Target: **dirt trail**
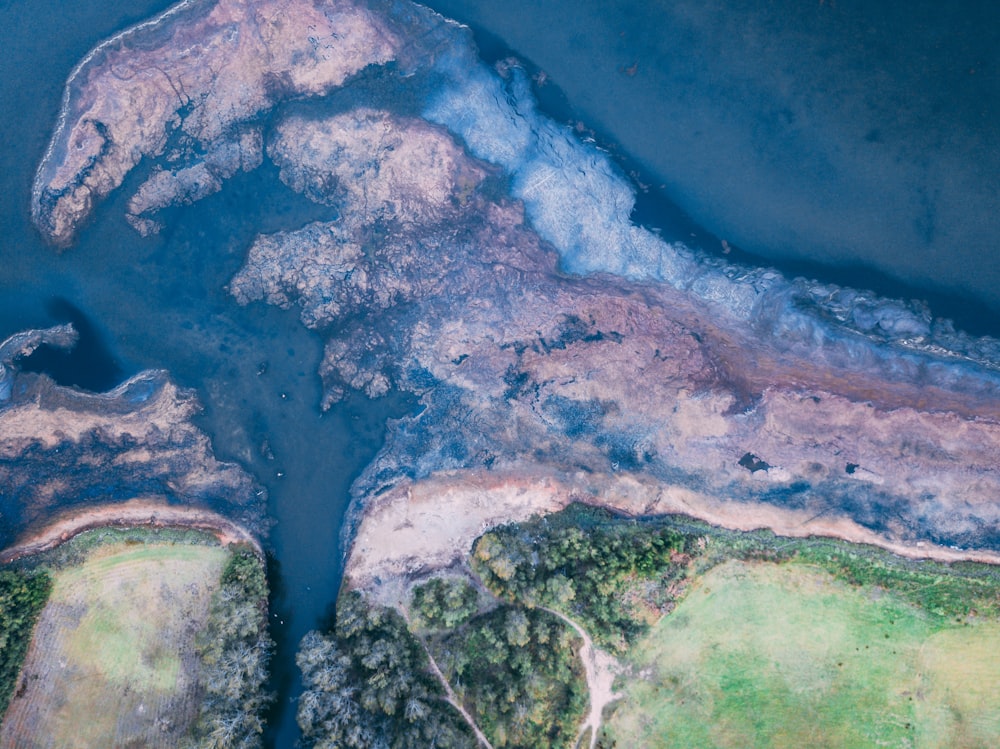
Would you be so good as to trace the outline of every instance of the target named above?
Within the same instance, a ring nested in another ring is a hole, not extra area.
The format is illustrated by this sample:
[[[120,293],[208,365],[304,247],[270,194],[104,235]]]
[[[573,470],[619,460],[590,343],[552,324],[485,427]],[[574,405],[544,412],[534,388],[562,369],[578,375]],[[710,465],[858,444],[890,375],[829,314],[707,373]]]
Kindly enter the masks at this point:
[[[413,636],[419,642],[427,657],[429,665],[433,673],[445,691],[447,700],[463,717],[474,733],[480,744],[487,749],[493,749],[492,745],[478,726],[473,718],[465,709],[455,693],[447,679],[441,671],[423,639],[414,633],[407,609],[400,605],[398,608]]]
[[[596,648],[587,632],[577,623],[563,614],[547,607],[539,607],[563,620],[579,634],[584,643],[579,654],[584,666],[590,699],[590,711],[577,736],[575,746],[579,748],[579,742],[586,733],[591,728],[590,749],[595,749],[605,707],[622,696],[613,691],[613,683],[618,671],[618,663],[612,656]]]
[[[190,528],[213,533],[223,545],[244,543],[252,546],[258,554],[262,554],[260,543],[249,531],[219,514],[205,509],[169,506],[151,499],[137,499],[122,503],[112,503],[95,506],[69,514],[52,522],[48,526],[0,552],[0,565],[54,548],[85,531],[101,527],[123,526],[127,527],[142,526],[153,528]]]
[[[446,678],[440,670],[426,645],[420,640],[422,646],[428,658],[431,669],[445,690],[448,702],[460,712],[474,733],[480,744],[488,749],[493,749],[491,744],[475,722],[471,715],[465,710]]]

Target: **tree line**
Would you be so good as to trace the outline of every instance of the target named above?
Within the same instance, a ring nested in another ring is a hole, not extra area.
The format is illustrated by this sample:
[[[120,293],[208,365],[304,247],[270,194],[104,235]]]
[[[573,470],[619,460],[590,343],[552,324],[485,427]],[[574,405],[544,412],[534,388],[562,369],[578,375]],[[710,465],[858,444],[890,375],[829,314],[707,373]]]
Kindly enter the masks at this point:
[[[47,573],[16,570],[0,570],[0,723],[17,686],[18,677],[30,643],[35,624],[49,597],[52,587],[51,577]]]
[[[263,713],[272,699],[264,690],[268,675],[268,664],[273,647],[267,628],[267,584],[263,562],[250,547],[241,547],[233,552],[222,572],[219,588],[213,596],[206,625],[198,634],[195,645],[200,662],[199,684],[202,691],[200,711],[192,728],[190,746],[199,749],[255,749],[262,745]]]

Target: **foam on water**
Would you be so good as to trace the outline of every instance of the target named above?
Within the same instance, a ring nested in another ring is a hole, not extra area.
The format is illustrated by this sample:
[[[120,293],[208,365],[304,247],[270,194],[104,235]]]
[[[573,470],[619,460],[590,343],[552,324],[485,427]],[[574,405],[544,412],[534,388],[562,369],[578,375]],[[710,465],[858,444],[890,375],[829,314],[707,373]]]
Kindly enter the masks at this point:
[[[602,150],[580,141],[570,128],[556,123],[537,110],[526,72],[514,62],[501,63],[495,71],[476,59],[468,45],[455,44],[451,54],[437,57],[435,68],[446,82],[431,96],[422,115],[443,126],[461,139],[475,156],[499,166],[511,177],[511,193],[523,202],[532,226],[559,251],[563,270],[572,274],[609,273],[640,281],[663,282],[693,294],[735,319],[801,353],[812,348],[814,356],[831,365],[875,368],[892,379],[928,382],[950,387],[979,390],[981,378],[999,385],[1000,341],[957,332],[949,320],[933,319],[924,303],[880,298],[870,293],[799,278],[789,279],[772,269],[735,266],[676,242],[668,242],[630,221],[636,198],[635,188]]]

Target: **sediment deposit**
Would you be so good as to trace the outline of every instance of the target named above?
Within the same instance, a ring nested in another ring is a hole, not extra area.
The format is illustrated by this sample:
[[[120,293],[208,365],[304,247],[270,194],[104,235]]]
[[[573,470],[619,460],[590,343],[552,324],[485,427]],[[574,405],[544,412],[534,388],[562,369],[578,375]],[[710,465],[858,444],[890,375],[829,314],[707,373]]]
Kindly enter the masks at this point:
[[[630,223],[635,191],[606,156],[536,110],[526,74],[511,60],[490,68],[477,59],[469,32],[407,3],[312,3],[284,0],[243,9],[224,1],[183,11],[100,48],[71,79],[63,118],[36,184],[35,215],[41,230],[56,243],[67,243],[96,203],[144,158],[155,166],[128,206],[139,229],[153,230],[156,210],[222,190],[228,177],[270,158],[287,186],[329,210],[329,219],[257,237],[229,288],[236,300],[294,307],[327,345],[321,371],[328,405],[355,389],[376,397],[395,387],[420,396],[422,411],[391,425],[384,450],[355,485],[353,570],[392,551],[400,537],[383,525],[374,536],[365,530],[384,503],[420,494],[423,481],[450,498],[469,482],[489,484],[490,523],[556,508],[572,497],[636,512],[682,511],[739,527],[771,526],[787,532],[830,533],[912,550],[925,543],[1000,550],[1000,345],[993,339],[968,337],[915,304],[710,259]],[[413,557],[449,561],[472,530],[446,532],[462,508],[450,505],[442,521],[440,554],[425,545]],[[522,503],[518,476],[529,477],[536,501]],[[643,486],[634,504],[611,499]]]
[[[321,96],[367,65],[390,60],[394,43],[387,29],[361,5],[348,2],[329,2],[318,5],[286,0],[250,4],[233,0],[206,2],[187,0],[157,19],[113,37],[89,54],[69,79],[58,126],[36,179],[32,206],[35,220],[48,239],[58,245],[67,246],[97,203],[115,189],[143,158],[164,157],[177,182],[197,182],[198,176],[187,171],[205,165],[200,192],[210,192],[209,182],[220,173],[234,173],[232,166],[217,166],[220,142],[242,142],[241,124],[285,98]],[[131,207],[138,213],[156,204],[147,197]],[[193,190],[172,185],[167,188],[179,196]],[[167,180],[155,174],[147,192]]]
[[[75,338],[69,325],[53,329],[19,334],[0,346],[6,357],[0,364],[9,384],[9,396],[0,400],[0,547],[9,545],[16,537],[47,524],[53,515],[72,510],[84,512],[95,507],[139,497],[147,497],[150,505],[189,505],[213,509],[258,531],[262,529],[263,492],[240,466],[216,460],[207,436],[190,422],[200,408],[194,393],[177,387],[162,370],[139,373],[107,393],[97,394],[58,385],[45,375],[19,372],[17,358],[25,353],[24,340],[71,346]]]

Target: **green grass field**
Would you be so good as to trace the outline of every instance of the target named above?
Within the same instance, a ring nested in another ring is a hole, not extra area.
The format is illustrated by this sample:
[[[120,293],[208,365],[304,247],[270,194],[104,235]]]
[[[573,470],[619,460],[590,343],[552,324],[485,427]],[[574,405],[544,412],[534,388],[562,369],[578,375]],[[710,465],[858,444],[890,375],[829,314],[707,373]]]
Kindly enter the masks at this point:
[[[210,602],[230,553],[218,546],[150,542],[146,543],[123,542],[111,543],[88,550],[82,563],[53,572],[53,591],[35,629],[34,639],[21,673],[23,688],[13,700],[0,729],[0,747],[76,747],[175,746],[197,713],[198,661],[194,651],[194,639],[207,617]]]
[[[992,622],[934,616],[877,587],[852,587],[818,568],[800,563],[750,563],[731,561],[714,568],[696,580],[682,602],[629,651],[627,658],[632,673],[618,687],[625,695],[607,724],[606,735],[620,747],[769,747],[937,747],[953,749],[1000,746],[1000,625]]]

